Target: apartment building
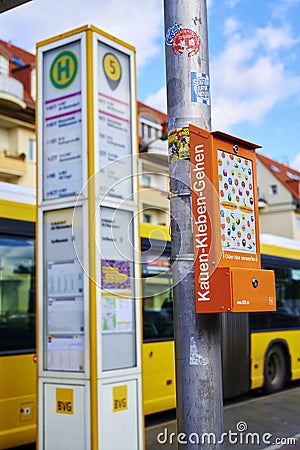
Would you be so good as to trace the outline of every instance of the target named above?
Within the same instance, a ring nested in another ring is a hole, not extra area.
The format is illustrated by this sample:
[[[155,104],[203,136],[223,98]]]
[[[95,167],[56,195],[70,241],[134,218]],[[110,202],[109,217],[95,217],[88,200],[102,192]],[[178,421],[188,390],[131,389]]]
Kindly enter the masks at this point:
[[[260,232],[265,233],[269,233],[295,239],[300,240],[300,173],[285,164],[279,163],[257,152],[257,164],[258,198],[260,228]]]
[[[162,225],[169,225],[169,197],[168,199],[169,183],[168,150],[167,135],[167,116],[163,113],[138,101],[139,145],[140,201],[141,221]]]
[[[0,181],[28,187],[35,187],[36,181],[36,172],[35,168],[36,158],[35,125],[36,74],[35,69],[35,56],[28,52],[7,42],[0,40]]]

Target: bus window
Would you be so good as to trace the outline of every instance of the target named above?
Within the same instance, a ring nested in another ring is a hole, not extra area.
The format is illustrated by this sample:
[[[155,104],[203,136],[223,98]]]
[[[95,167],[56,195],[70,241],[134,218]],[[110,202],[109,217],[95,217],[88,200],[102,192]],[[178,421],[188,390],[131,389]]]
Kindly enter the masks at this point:
[[[172,300],[168,298],[162,300],[159,295],[154,297],[143,298],[143,323],[144,341],[170,339],[174,339],[173,320],[173,304]]]
[[[35,253],[34,239],[27,237],[18,237],[7,235],[0,235],[0,350],[1,354],[11,354],[31,352],[34,351],[35,345],[35,267],[34,263]]]
[[[142,239],[142,286],[143,308],[143,333],[144,341],[163,340],[174,339],[173,322],[172,276],[170,265],[170,246],[167,242],[146,239]]]
[[[292,270],[286,267],[273,267],[275,274],[277,311],[266,313],[254,313],[250,314],[250,325],[252,330],[264,330],[279,329],[300,328],[300,281],[298,275],[298,271]],[[272,267],[263,267],[267,269],[272,269]]]

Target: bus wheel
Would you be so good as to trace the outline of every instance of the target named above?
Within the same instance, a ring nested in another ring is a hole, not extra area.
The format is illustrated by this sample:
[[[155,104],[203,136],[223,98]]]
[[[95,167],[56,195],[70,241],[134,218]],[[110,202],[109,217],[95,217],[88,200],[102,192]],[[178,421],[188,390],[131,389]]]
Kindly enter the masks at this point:
[[[264,377],[264,384],[263,388],[266,393],[272,393],[280,390],[284,388],[286,382],[287,372],[287,365],[285,355],[283,350],[281,346],[275,343],[268,351],[265,358]]]

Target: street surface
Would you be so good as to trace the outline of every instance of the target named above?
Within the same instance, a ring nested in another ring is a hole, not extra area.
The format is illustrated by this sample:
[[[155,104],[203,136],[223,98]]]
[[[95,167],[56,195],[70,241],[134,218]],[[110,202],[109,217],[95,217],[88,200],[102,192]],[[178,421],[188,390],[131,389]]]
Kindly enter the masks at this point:
[[[265,396],[257,395],[242,401],[225,405],[224,410],[224,432],[228,433],[224,437],[224,450],[256,449],[267,450],[300,450],[300,389],[299,384],[291,384],[290,388],[276,394]],[[154,423],[155,419],[147,420],[146,435],[146,450],[172,450],[177,449],[177,440],[175,413],[169,412],[166,416],[166,422]],[[188,437],[180,437],[184,449],[184,441],[195,443],[194,447],[197,448],[197,439],[201,442],[202,436],[198,436],[195,429],[195,435]],[[213,440],[218,438],[211,435],[205,437],[208,449],[215,449]],[[162,421],[164,417],[160,415],[158,420]]]
[[[300,450],[300,383],[290,383],[289,388],[279,393],[266,396],[251,395],[226,404],[224,408],[224,431],[228,434],[224,435],[224,450],[241,450],[245,449],[258,450]],[[177,439],[175,415],[175,410],[147,417],[145,434],[146,438],[146,450],[177,450]],[[214,450],[213,436],[206,436],[207,449]],[[195,429],[195,435],[186,438],[178,437],[183,441],[190,438],[192,442],[203,437],[197,436]],[[35,450],[35,445],[20,447],[15,450]],[[195,449],[199,448],[195,442]]]

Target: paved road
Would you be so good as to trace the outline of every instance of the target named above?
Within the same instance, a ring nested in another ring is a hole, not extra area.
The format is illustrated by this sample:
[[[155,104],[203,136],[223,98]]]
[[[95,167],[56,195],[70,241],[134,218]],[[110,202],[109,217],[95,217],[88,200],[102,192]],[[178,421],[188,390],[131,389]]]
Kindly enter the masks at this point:
[[[295,450],[300,450],[300,387],[293,387],[282,392],[267,396],[256,397],[244,402],[228,405],[224,407],[224,429],[227,433],[224,439],[224,450],[230,450],[252,449],[275,450],[279,449],[284,450],[292,449]],[[173,450],[177,449],[176,437],[176,423],[173,417],[169,414],[165,423],[150,425],[146,427],[146,450]],[[206,445],[208,450],[216,448],[213,444],[213,437],[211,437],[210,445]],[[196,434],[192,438],[194,441],[198,438]],[[175,436],[170,434],[175,432]],[[195,449],[198,445],[194,445]]]
[[[224,406],[224,429],[228,434],[224,440],[224,450],[244,450],[248,449],[255,450],[300,450],[300,389],[299,384],[294,387],[292,387],[280,393],[267,396],[258,397],[253,397],[249,400]],[[146,421],[146,450],[173,450],[177,449],[175,412],[171,411],[151,418]],[[18,448],[18,450],[35,450],[35,445]],[[212,442],[206,446],[206,450],[212,450],[217,447]],[[233,439],[238,439],[238,443],[234,443]],[[244,432],[238,431],[247,428]],[[194,445],[195,450],[199,447]],[[235,436],[231,433],[237,433]]]

